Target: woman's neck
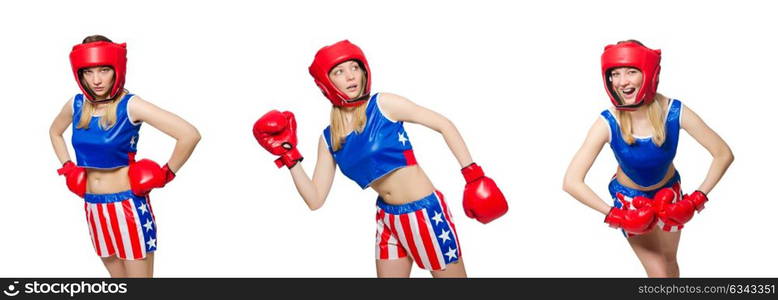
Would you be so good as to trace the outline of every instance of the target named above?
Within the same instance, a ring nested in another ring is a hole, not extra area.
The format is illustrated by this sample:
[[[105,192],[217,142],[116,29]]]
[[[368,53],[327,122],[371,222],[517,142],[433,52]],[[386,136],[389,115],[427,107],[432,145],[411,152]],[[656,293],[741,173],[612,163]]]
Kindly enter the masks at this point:
[[[109,98],[109,95],[103,96],[94,96],[95,99],[91,102],[96,105],[101,104],[111,103],[118,99],[120,99],[126,95],[127,91],[123,89],[123,91],[119,93],[119,94],[112,98]]]
[[[340,109],[345,113],[349,114],[353,114],[358,106],[350,106],[348,107],[341,107]]]
[[[627,111],[633,119],[640,120],[649,118],[648,117],[648,113],[649,105],[644,103],[644,104],[640,105],[636,110],[632,111]]]

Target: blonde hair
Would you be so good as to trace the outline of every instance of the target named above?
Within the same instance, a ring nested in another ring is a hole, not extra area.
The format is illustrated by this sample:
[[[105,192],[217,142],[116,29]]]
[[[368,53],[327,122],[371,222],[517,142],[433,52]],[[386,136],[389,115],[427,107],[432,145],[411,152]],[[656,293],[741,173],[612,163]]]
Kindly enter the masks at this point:
[[[121,100],[125,92],[122,92],[112,101],[105,103],[106,107],[102,115],[100,116],[99,125],[101,129],[106,130],[115,125],[117,118],[117,113],[118,104]],[[81,115],[76,128],[79,129],[88,129],[92,117],[96,109],[94,104],[84,98],[81,110]]]
[[[655,93],[654,100],[648,107],[648,118],[653,130],[652,141],[655,145],[660,146],[664,143],[666,137],[665,124],[665,110],[661,103],[667,101],[666,97],[659,93]],[[617,110],[617,117],[619,121],[622,138],[627,144],[631,145],[634,143],[635,139],[632,134],[632,129],[631,114],[627,111],[623,111]]]
[[[344,108],[337,106],[333,106],[330,114],[331,118],[330,130],[331,138],[330,143],[334,152],[340,150],[343,141],[349,132],[347,132],[347,122],[345,118],[346,113]],[[352,121],[354,132],[361,133],[364,129],[367,119],[366,113],[367,105],[369,101],[365,101],[353,110],[354,117]]]
[[[330,115],[331,118],[330,127],[331,144],[333,152],[340,150],[345,137],[351,132],[347,132],[348,125],[345,117],[347,113],[343,107],[337,106],[333,106]],[[366,111],[369,99],[353,109],[352,129],[358,134],[363,131],[367,120]],[[363,71],[363,77],[361,78],[362,86],[359,96],[360,95],[364,94],[365,86],[368,74],[365,73],[364,69],[361,64],[360,67]]]

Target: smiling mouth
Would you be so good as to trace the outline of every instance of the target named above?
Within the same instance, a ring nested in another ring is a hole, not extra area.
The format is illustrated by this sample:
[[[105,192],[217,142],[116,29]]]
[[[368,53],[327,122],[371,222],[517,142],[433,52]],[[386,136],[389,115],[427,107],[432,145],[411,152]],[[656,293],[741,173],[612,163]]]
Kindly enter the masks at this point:
[[[621,91],[622,95],[626,98],[632,98],[634,95],[636,91],[636,89],[634,88],[628,88],[626,89],[622,89]]]

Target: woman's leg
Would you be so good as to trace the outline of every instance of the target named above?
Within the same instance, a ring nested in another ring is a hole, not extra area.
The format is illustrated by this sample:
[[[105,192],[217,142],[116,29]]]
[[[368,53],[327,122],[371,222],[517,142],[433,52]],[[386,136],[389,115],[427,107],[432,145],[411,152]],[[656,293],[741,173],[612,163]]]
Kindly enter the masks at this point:
[[[680,277],[680,273],[677,258],[677,254],[681,235],[681,231],[673,232],[660,231],[659,237],[662,247],[663,255],[668,271],[668,276],[676,278]]]
[[[629,237],[627,240],[641,262],[645,269],[648,277],[677,277],[679,274],[676,257],[680,236],[680,232],[665,232],[658,228],[656,228],[648,234]]]
[[[120,259],[115,256],[110,256],[108,257],[102,257],[101,259],[109,273],[112,278],[121,278],[126,277],[126,270],[123,263]]]
[[[382,260],[376,259],[377,278],[409,278],[413,262],[409,256],[401,258],[397,259]]]
[[[134,277],[149,278],[153,276],[153,271],[154,253],[148,253],[146,258],[137,260],[125,260],[124,265],[126,272],[126,277]]]
[[[443,270],[431,271],[432,276],[436,278],[465,278],[467,277],[464,264],[461,258],[457,261],[446,265],[446,269]]]

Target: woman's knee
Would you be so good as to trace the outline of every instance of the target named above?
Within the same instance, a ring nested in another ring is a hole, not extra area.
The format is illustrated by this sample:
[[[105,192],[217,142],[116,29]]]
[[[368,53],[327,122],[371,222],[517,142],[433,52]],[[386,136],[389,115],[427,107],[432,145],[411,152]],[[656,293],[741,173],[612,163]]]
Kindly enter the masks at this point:
[[[673,258],[661,257],[663,258],[654,261],[646,265],[646,269],[648,277],[658,277],[662,278],[667,277],[675,277],[678,269],[677,262],[673,256]]]
[[[663,253],[662,258],[663,256],[664,264],[671,266],[677,265],[677,257],[676,253]]]

